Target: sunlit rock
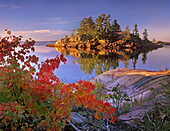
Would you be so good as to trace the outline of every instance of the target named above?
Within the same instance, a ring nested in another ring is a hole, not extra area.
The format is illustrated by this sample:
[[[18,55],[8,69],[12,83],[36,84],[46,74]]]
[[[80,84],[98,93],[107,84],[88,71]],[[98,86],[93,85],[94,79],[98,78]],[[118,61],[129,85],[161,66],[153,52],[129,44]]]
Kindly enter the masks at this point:
[[[101,91],[102,95],[109,94],[113,94],[113,92],[109,91],[107,91],[111,89],[119,84],[120,91],[123,93],[126,92],[129,97],[134,101],[136,99],[139,104],[136,104],[136,106],[132,107],[128,113],[120,115],[119,118],[120,119],[126,120],[138,117],[138,118],[142,118],[147,111],[152,108],[152,107],[154,103],[162,100],[163,92],[162,94],[163,87],[164,89],[163,84],[167,84],[167,81],[170,81],[170,76],[167,74],[170,74],[170,70],[166,71],[151,71],[139,69],[133,69],[121,68],[119,69],[111,70],[103,73],[92,80],[92,82],[97,83],[95,82],[100,83],[99,82],[104,85],[104,89],[101,89]],[[108,102],[113,105],[111,98]]]

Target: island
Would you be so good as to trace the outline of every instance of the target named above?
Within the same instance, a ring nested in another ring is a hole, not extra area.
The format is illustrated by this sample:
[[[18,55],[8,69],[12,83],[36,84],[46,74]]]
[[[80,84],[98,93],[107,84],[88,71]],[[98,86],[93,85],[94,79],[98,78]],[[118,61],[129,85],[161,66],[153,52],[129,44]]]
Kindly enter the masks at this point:
[[[65,38],[62,38],[54,43],[47,45],[49,47],[55,47],[61,53],[66,52],[70,52],[70,54],[75,54],[73,55],[74,57],[77,53],[77,56],[81,56],[82,52],[89,55],[89,54],[94,55],[104,55],[108,56],[112,53],[115,53],[121,56],[123,55],[119,52],[125,52],[129,54],[136,54],[136,52],[147,52],[151,50],[159,48],[163,46],[162,42],[157,42],[148,40],[148,34],[147,29],[144,29],[143,35],[143,39],[140,38],[137,26],[137,24],[134,25],[134,29],[132,34],[130,30],[128,25],[125,30],[122,30],[116,19],[112,22],[111,23],[110,15],[106,16],[105,14],[101,14],[94,22],[91,16],[88,18],[84,17],[82,21],[80,22],[80,26],[76,30],[76,32],[74,28],[72,30],[71,36],[65,35]]]

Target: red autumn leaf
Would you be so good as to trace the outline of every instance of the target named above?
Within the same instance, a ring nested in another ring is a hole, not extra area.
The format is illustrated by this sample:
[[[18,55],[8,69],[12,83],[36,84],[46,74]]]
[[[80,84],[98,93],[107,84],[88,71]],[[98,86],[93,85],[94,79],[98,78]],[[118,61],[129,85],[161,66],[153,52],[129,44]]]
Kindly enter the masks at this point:
[[[3,57],[3,54],[1,52],[0,54],[0,59],[4,58]]]
[[[31,49],[34,53],[35,50],[33,46]]]
[[[115,122],[117,118],[116,117],[115,115],[111,117],[110,123]]]
[[[108,119],[109,116],[107,115],[106,114],[105,119]]]
[[[7,86],[11,86],[13,84],[11,83]]]
[[[103,105],[103,101],[99,100],[97,100],[96,105],[99,106]]]
[[[11,33],[11,31],[7,31],[7,34],[10,35]]]
[[[113,115],[115,112],[115,108],[110,108],[110,111]]]
[[[108,107],[112,106],[107,102],[103,104],[105,105],[104,106],[108,108]]]
[[[101,120],[101,115],[98,113],[96,113],[94,117],[98,120]]]
[[[20,57],[21,62],[24,62],[24,58],[25,57],[21,56]]]

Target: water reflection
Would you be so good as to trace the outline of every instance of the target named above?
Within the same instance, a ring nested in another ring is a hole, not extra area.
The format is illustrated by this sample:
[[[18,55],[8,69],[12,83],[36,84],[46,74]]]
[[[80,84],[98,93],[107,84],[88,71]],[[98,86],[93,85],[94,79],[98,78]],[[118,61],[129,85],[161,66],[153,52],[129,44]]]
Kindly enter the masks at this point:
[[[161,69],[169,68],[170,70],[170,62],[169,58],[170,54],[170,47],[168,46],[163,48],[159,48],[158,50],[149,51],[141,52],[136,52],[132,50],[117,51],[107,52],[108,51],[104,50],[101,52],[93,50],[84,50],[63,49],[46,47],[45,45],[49,44],[49,42],[44,42],[42,45],[42,42],[38,42],[35,46],[36,49],[34,53],[36,55],[40,58],[40,61],[43,61],[47,58],[53,58],[57,55],[61,55],[59,54],[64,53],[67,60],[66,64],[62,64],[59,68],[59,69],[55,71],[55,73],[59,78],[59,79],[65,81],[63,82],[69,83],[76,82],[81,79],[88,79],[89,80],[106,71],[117,68],[126,68],[143,69],[155,71],[159,71]]]
[[[146,63],[148,50],[142,51],[144,52],[133,50],[134,49],[116,50],[94,50],[85,49],[87,50],[72,48],[67,48],[67,49],[63,47],[55,47],[56,51],[61,53],[68,57],[69,53],[74,59],[73,64],[76,63],[78,63],[81,69],[85,74],[89,74],[91,75],[94,70],[96,74],[99,75],[104,72],[113,69],[117,69],[115,68],[119,67],[119,62],[122,61],[123,61],[125,69],[126,68],[129,66],[129,60],[132,59],[134,69],[136,68],[136,64],[138,60],[139,55],[142,54],[142,60],[144,65]]]
[[[80,67],[85,74],[87,73],[91,75],[94,70],[96,71],[94,72],[98,75],[104,72],[109,70],[110,69],[117,69],[115,68],[119,66],[119,61],[116,56],[112,58],[109,57],[109,58],[99,56],[98,54],[97,56],[93,56],[90,58],[75,58],[77,63],[81,66]]]

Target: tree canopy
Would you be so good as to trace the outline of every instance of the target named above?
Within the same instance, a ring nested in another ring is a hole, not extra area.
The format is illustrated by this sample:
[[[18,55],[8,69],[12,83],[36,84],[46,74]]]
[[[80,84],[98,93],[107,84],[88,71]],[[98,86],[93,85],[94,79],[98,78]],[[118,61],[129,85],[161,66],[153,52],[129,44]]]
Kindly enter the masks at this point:
[[[118,25],[116,18],[113,22],[112,26],[112,30],[115,32],[120,32],[121,30],[121,28],[119,24]]]
[[[91,16],[87,18],[85,16],[83,19],[80,23],[79,29],[78,27],[77,30],[77,35],[85,35],[87,40],[95,39],[99,40],[100,39],[108,39],[112,37],[115,32],[120,32],[121,30],[121,28],[119,24],[118,24],[116,19],[111,23],[110,15],[101,14],[101,15],[96,18],[95,23],[93,20]]]
[[[128,40],[131,36],[130,35],[130,29],[128,25],[124,31],[121,30],[121,27],[115,18],[112,22],[112,20],[110,15],[102,14],[96,18],[94,21],[90,15],[88,18],[84,17],[80,23],[80,24],[79,28],[76,28],[76,32],[74,28],[72,30],[71,37],[76,36],[81,37],[83,41],[88,40],[109,40],[113,41],[120,35],[124,33],[124,35]],[[135,23],[133,31],[133,35],[140,37],[139,36],[138,25],[136,24]],[[148,40],[148,34],[146,29],[144,34],[144,40]]]

